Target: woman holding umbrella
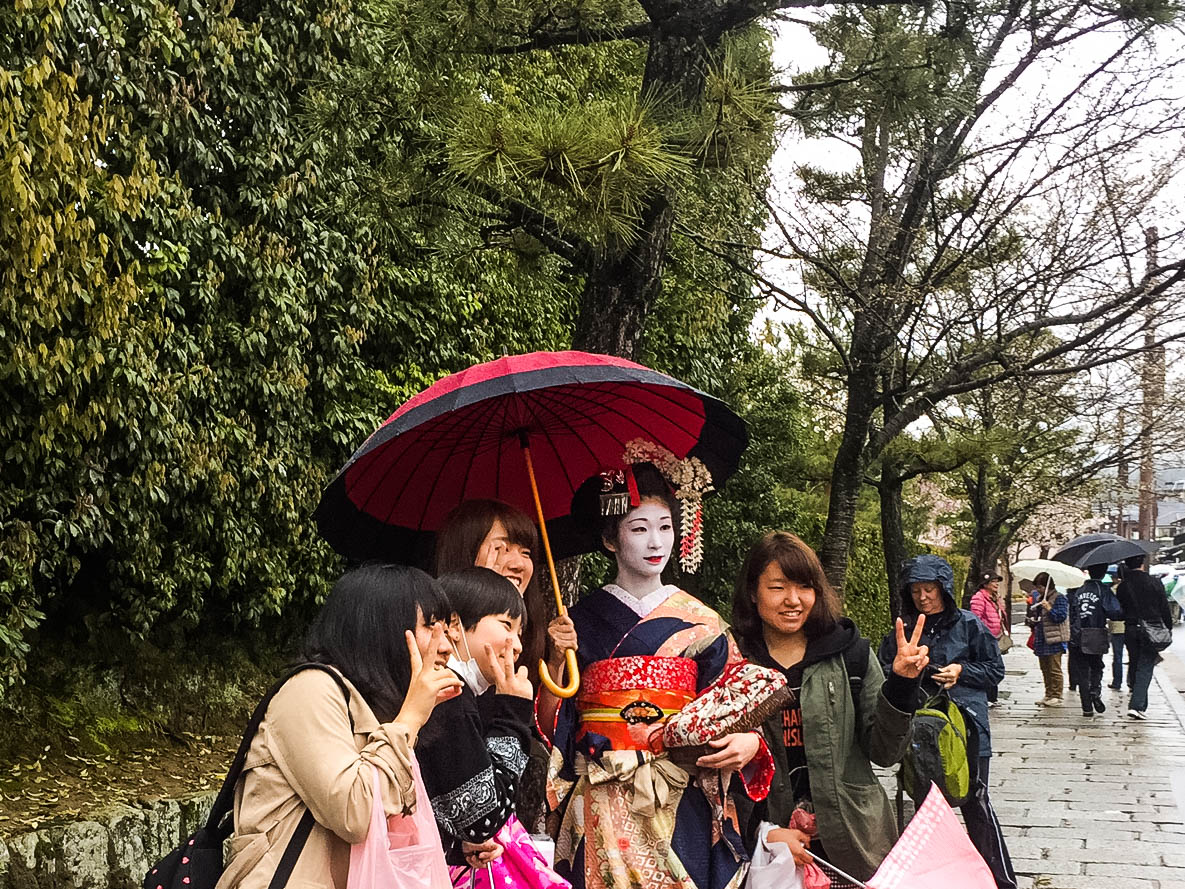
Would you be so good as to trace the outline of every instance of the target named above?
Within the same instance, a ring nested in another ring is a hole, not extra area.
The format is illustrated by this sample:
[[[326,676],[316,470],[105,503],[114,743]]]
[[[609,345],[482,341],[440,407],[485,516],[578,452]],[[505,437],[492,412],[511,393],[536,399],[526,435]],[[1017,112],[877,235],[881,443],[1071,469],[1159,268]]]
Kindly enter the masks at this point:
[[[699,520],[694,501],[711,484],[698,461],[677,461],[631,441],[629,448],[661,463],[663,472],[648,461],[628,464],[625,469],[593,476],[576,492],[572,512],[594,530],[617,565],[615,582],[585,595],[569,612],[581,641],[579,660],[583,677],[580,697],[563,701],[550,725],[540,717],[554,744],[549,797],[561,820],[556,838],[556,870],[576,887],[642,886],[723,889],[740,884],[744,855],[731,792],[746,792],[754,801],[765,798],[772,775],[772,758],[759,733],[733,732],[711,742],[709,752],[678,766],[661,744],[662,724],[742,658],[723,621],[711,608],[674,586],[664,584],[661,576],[675,545],[676,500],[684,509],[680,558],[686,571],[699,560]]]
[[[1062,668],[1062,658],[1066,653],[1070,634],[1069,625],[1069,607],[1067,597],[1057,589],[1048,573],[1039,573],[1033,579],[1033,590],[1030,596],[1026,622],[1032,628],[1031,647],[1038,658],[1045,686],[1045,698],[1038,701],[1041,706],[1057,706],[1062,703],[1064,691],[1064,676]]]

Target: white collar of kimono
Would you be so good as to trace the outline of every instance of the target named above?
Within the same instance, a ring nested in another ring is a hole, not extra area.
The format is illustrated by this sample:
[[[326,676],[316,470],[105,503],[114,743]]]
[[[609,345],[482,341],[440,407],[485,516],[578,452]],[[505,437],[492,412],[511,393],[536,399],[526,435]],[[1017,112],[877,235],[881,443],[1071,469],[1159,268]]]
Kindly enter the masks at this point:
[[[641,598],[637,598],[628,591],[614,583],[609,583],[603,588],[633,611],[640,617],[644,618],[661,605],[673,594],[678,591],[678,586],[667,584]]]

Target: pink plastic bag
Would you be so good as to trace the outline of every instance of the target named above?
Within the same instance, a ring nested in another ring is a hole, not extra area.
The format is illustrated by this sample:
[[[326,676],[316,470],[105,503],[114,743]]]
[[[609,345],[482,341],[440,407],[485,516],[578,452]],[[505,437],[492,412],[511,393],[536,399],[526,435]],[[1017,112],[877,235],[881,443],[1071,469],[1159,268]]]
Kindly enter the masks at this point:
[[[385,816],[377,767],[372,765],[373,800],[370,824],[366,841],[351,846],[347,889],[451,889],[451,883],[438,831],[416,759],[412,755],[413,782],[416,795],[416,812],[409,816]]]
[[[495,834],[494,840],[503,847],[503,854],[486,868],[477,870],[474,886],[478,889],[571,889],[571,884],[551,869],[517,818],[511,815],[506,824]],[[474,876],[471,867],[449,867],[455,889],[469,889]],[[490,884],[491,876],[494,882],[492,888]]]

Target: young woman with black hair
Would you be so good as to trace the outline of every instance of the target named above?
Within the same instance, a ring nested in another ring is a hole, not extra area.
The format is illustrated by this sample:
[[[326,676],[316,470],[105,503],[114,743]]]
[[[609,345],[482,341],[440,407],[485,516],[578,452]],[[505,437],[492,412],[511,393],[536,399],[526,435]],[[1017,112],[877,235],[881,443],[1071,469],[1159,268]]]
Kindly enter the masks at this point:
[[[564,663],[564,651],[577,645],[575,632],[567,615],[548,621],[548,601],[537,576],[534,558],[538,548],[538,532],[532,520],[517,508],[498,500],[472,499],[462,503],[451,512],[436,537],[434,568],[437,577],[472,567],[488,568],[510,580],[526,602],[521,661],[526,666],[532,683],[538,684],[538,662],[546,657],[553,676],[559,676]]]
[[[451,609],[439,585],[421,570],[388,565],[367,565],[349,572],[337,582],[306,636],[300,661],[325,664],[341,675],[349,700],[333,677],[320,670],[306,670],[293,676],[276,693],[253,740],[235,795],[234,826],[225,870],[217,889],[265,889],[306,810],[316,819],[288,881],[289,886],[346,889],[351,845],[365,840],[371,820],[374,766],[378,771],[383,807],[388,815],[408,815],[416,804],[412,774],[412,747],[437,702],[459,694],[463,683],[445,666],[451,650],[444,628]]]
[[[524,601],[513,583],[489,569],[472,567],[440,577],[439,582],[455,606],[454,653],[448,664],[466,683],[458,696],[438,706],[421,730],[416,752],[449,864],[481,867],[500,852],[491,840],[513,813],[516,790],[526,763],[533,707],[533,692],[525,666],[514,667],[521,650],[520,632],[525,615]]]
[[[888,679],[853,622],[841,616],[840,604],[814,551],[793,533],[769,532],[752,547],[737,581],[731,614],[741,651],[753,662],[783,671],[792,694],[787,704],[763,726],[775,763],[775,773],[769,796],[755,807],[747,827],[754,843],[760,821],[776,825],[765,841],[786,843],[799,864],[810,862],[806,849],[863,881],[870,877],[891,849],[897,837],[890,803],[871,766],[896,764],[905,753],[919,677],[929,661],[926,647],[918,645],[921,621],[912,639],[905,639],[901,620],[896,621],[897,649]],[[835,889],[850,885],[832,874]]]

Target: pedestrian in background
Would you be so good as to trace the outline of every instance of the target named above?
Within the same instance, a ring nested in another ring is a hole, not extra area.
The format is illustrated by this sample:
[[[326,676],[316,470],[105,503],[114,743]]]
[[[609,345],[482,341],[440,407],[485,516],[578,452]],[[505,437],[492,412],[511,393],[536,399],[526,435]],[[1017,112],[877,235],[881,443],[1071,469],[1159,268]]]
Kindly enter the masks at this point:
[[[999,889],[1016,889],[1017,883],[1000,825],[988,796],[988,781],[992,749],[987,699],[988,690],[998,685],[1004,675],[1004,664],[997,645],[981,622],[968,611],[959,609],[954,598],[953,572],[948,562],[938,556],[926,554],[915,557],[902,566],[901,591],[903,630],[908,639],[916,624],[924,619],[924,627],[919,644],[927,647],[932,672],[929,678],[944,689],[974,727],[979,749],[966,751],[969,757],[978,754],[977,782],[973,793],[961,809],[969,838],[991,870]],[[898,652],[898,635],[890,632],[883,640],[878,653],[882,665],[888,670]]]
[[[1043,572],[1033,577],[1033,591],[1029,598],[1029,607],[1026,617],[1026,623],[1032,630],[1029,644],[1038,658],[1045,686],[1045,698],[1037,702],[1041,706],[1056,706],[1061,704],[1064,692],[1064,676],[1062,666],[1062,659],[1066,652],[1070,633],[1068,617],[1069,610],[1067,597],[1057,590],[1050,577]]]
[[[970,603],[970,610],[983,624],[988,631],[996,640],[1002,654],[1011,647],[1011,638],[1003,639],[1008,635],[1008,617],[1003,598],[999,594],[999,584],[1004,578],[998,574],[991,573],[983,575],[980,588],[972,597]],[[996,707],[998,703],[998,685],[988,692],[989,707]]]
[[[1105,712],[1106,708],[1101,698],[1103,655],[1110,647],[1110,633],[1108,627],[1108,616],[1120,613],[1112,592],[1101,582],[1108,567],[1104,564],[1088,566],[1089,579],[1079,587],[1068,592],[1070,630],[1069,653],[1070,671],[1077,679],[1083,717],[1090,717]]]
[[[1159,653],[1147,637],[1147,627],[1170,629],[1172,624],[1167,596],[1161,581],[1144,570],[1145,556],[1141,555],[1125,560],[1120,570],[1121,579],[1116,592],[1124,613],[1126,643],[1129,651],[1129,678],[1132,688],[1127,715],[1135,719],[1146,719],[1148,692],[1155,665],[1159,659]]]
[[[1123,679],[1124,651],[1126,646],[1125,633],[1125,623],[1123,619],[1109,620],[1108,624],[1111,635],[1112,667],[1112,683],[1108,685],[1110,689],[1118,690],[1122,689]],[[1129,668],[1128,688],[1131,689],[1131,677]]]

